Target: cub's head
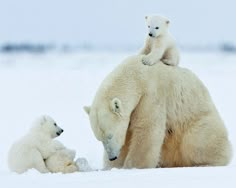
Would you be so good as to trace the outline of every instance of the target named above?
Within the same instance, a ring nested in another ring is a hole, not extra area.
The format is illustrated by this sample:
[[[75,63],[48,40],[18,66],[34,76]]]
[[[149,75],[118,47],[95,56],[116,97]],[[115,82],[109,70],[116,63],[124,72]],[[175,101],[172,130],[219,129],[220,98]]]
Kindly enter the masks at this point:
[[[36,132],[35,131],[39,133],[42,133],[52,138],[54,138],[58,136],[60,136],[60,135],[63,131],[64,130],[57,125],[57,123],[49,116],[45,115],[40,117],[36,120],[35,125],[32,130],[32,131]]]
[[[125,142],[127,129],[128,129],[129,122],[130,120],[129,115],[125,115],[128,113],[126,113],[127,109],[125,109],[124,105],[121,99],[115,97],[115,98],[105,100],[106,102],[104,103],[98,102],[94,104],[90,107],[84,107],[84,109],[87,113],[89,116],[92,129],[97,139],[102,142],[105,150],[106,150],[109,160],[112,161],[118,158],[121,149]]]
[[[169,21],[168,19],[160,16],[147,16],[145,17],[148,29],[148,34],[149,36],[154,38],[166,33],[168,29]]]

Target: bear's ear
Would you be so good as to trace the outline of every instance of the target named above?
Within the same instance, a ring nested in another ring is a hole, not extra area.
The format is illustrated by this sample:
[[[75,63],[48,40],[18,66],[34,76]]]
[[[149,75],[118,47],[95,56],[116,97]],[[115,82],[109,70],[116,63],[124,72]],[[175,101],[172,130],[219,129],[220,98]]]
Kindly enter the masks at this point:
[[[120,115],[121,117],[122,113],[122,104],[120,100],[121,99],[115,98],[113,98],[111,102],[111,108],[114,113]]]
[[[85,106],[83,107],[85,111],[88,115],[89,115],[91,107],[89,106]]]
[[[148,18],[148,16],[145,16],[146,21]]]
[[[170,21],[168,20],[167,19],[166,24],[169,25]]]

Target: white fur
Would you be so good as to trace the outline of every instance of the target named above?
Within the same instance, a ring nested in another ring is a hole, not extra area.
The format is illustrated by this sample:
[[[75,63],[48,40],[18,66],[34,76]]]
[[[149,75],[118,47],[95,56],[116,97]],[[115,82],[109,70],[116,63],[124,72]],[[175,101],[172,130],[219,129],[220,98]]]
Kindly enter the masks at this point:
[[[89,115],[91,125],[96,138],[103,143],[105,151],[104,156],[104,168],[154,168],[158,166],[162,167],[195,166],[209,165],[211,166],[224,165],[228,164],[232,156],[231,145],[224,124],[217,111],[206,88],[198,78],[190,71],[186,69],[174,66],[167,66],[162,63],[158,63],[151,67],[143,65],[140,61],[143,56],[135,56],[127,59],[105,78],[96,94],[91,107],[86,107],[86,111]]]
[[[79,158],[76,160],[76,164],[78,167],[80,172],[85,172],[94,171],[90,166],[88,163],[88,161],[84,158]]]
[[[76,154],[74,150],[66,149],[68,148],[64,148],[59,150],[58,150],[53,154],[46,159],[45,162],[46,166],[49,170],[50,172],[55,173],[61,172],[64,173],[72,173],[78,171],[79,169],[75,162],[74,163],[75,154]]]
[[[61,134],[63,130],[57,126],[55,122],[51,117],[47,116],[42,116],[36,120],[33,124],[32,128],[30,129],[28,133],[19,140],[13,144],[9,151],[8,158],[8,163],[10,170],[19,173],[23,173],[29,169],[33,168],[37,170],[42,173],[46,173],[50,171],[45,166],[44,160],[53,154],[58,150],[65,147],[59,142],[52,140]]]
[[[160,16],[147,16],[146,19],[148,30],[148,35],[146,39],[145,44],[143,48],[140,52],[140,54],[147,55],[142,58],[142,62],[146,65],[152,65],[160,61],[160,60],[164,63],[170,65],[175,66],[179,64],[179,52],[177,48],[174,40],[172,36],[169,34],[168,29],[169,24],[170,24],[168,19]],[[148,36],[151,35],[153,36]]]

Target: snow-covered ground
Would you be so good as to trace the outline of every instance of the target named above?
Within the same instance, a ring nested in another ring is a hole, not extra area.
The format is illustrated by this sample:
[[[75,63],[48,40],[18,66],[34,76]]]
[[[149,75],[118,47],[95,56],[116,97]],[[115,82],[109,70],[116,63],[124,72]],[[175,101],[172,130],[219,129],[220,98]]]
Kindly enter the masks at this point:
[[[0,54],[0,157],[0,187],[22,187],[26,188],[35,187],[118,187],[122,186],[141,187],[198,187],[236,187],[236,157],[234,157],[230,165],[226,167],[171,168],[167,169],[133,170],[125,170],[99,171],[82,173],[76,173],[67,175],[59,174],[40,174],[36,171],[32,170],[22,175],[18,175],[9,171],[7,165],[7,153],[9,148],[14,141],[26,133],[32,121],[41,114],[47,114],[52,116],[65,131],[58,139],[67,146],[77,151],[77,157],[86,157],[93,168],[98,169],[102,168],[102,146],[95,138],[90,127],[87,115],[83,110],[83,106],[91,103],[94,95],[100,83],[107,74],[130,53],[123,53],[96,52],[71,53],[59,54],[55,52],[42,55],[22,54],[14,54],[12,55]],[[198,75],[208,88],[213,99],[227,127],[234,150],[236,150],[236,129],[235,110],[236,102],[235,98],[236,94],[236,55],[219,53],[182,53],[181,66],[189,68]]]

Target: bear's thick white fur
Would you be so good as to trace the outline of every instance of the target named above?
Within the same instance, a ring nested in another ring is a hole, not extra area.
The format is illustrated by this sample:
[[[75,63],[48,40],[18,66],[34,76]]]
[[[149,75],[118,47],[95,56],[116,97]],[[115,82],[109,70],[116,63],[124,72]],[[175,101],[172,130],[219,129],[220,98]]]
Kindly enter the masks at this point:
[[[23,173],[29,169],[33,168],[37,170],[42,173],[50,172],[45,165],[44,160],[53,154],[58,150],[62,149],[65,147],[59,142],[52,139],[60,135],[63,131],[55,122],[51,117],[47,116],[42,116],[34,122],[32,127],[28,133],[23,137],[19,140],[13,144],[9,151],[8,156],[8,163],[10,170],[19,173]]]
[[[142,62],[146,65],[152,65],[160,61],[161,60],[164,64],[175,66],[179,64],[179,52],[176,46],[175,41],[168,31],[169,21],[168,19],[161,16],[146,16],[146,20],[148,28],[148,35],[146,38],[145,44],[143,48],[140,52],[140,54],[142,54],[147,55],[142,58]]]
[[[79,169],[74,160],[76,152],[74,150],[70,150],[70,149],[65,148],[57,151],[46,159],[45,162],[47,168],[50,172],[55,173],[61,172],[64,173],[72,173],[78,171]]]
[[[85,110],[89,115],[91,126],[95,135],[98,140],[102,141],[105,149],[104,162],[105,168],[144,168],[167,167],[200,166],[216,166],[227,165],[230,161],[232,153],[230,141],[228,139],[227,131],[206,88],[200,80],[190,70],[174,66],[168,66],[162,63],[158,63],[151,67],[141,64],[142,55],[130,57],[127,59],[105,78],[97,92],[91,107],[86,107]]]

